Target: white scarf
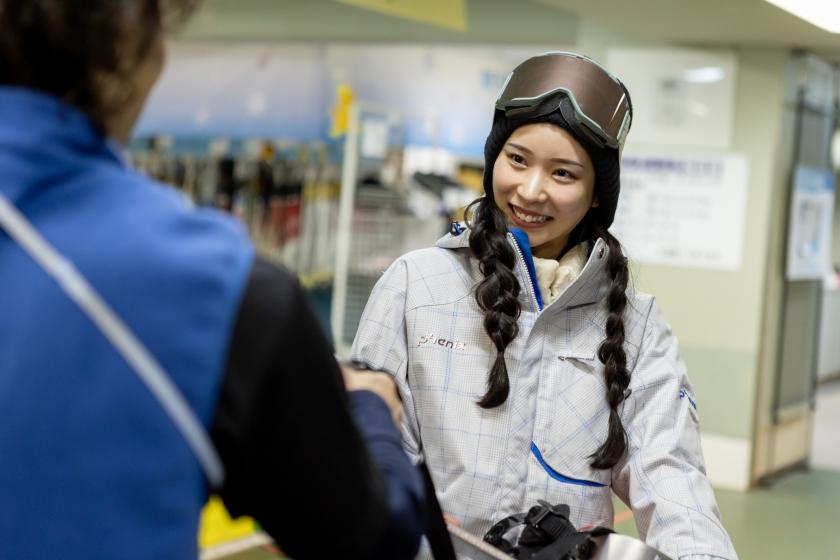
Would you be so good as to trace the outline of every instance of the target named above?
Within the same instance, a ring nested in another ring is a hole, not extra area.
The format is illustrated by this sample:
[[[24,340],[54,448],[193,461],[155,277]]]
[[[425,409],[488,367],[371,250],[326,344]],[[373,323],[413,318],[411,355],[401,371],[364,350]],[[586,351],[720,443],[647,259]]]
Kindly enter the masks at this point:
[[[545,308],[559,298],[566,289],[577,279],[586,263],[588,256],[588,242],[583,242],[570,249],[560,260],[533,257],[537,281]]]

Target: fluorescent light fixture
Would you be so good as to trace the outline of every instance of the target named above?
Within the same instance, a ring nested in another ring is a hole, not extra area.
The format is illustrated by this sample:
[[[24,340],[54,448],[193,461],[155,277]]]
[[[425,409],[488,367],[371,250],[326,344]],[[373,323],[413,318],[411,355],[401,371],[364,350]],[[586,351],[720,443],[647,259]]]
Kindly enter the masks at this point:
[[[694,83],[713,83],[721,81],[725,78],[725,72],[723,68],[715,66],[709,66],[707,67],[699,67],[690,69],[683,72],[682,79],[687,82]]]
[[[832,33],[840,33],[840,3],[836,0],[765,0],[768,2],[790,13],[795,16]]]

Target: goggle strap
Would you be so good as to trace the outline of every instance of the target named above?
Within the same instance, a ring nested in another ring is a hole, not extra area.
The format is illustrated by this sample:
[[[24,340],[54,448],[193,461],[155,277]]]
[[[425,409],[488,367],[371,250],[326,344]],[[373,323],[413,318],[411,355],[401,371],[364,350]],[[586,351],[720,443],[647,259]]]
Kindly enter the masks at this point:
[[[583,135],[596,146],[601,147],[605,147],[605,141],[594,131],[586,123],[581,120],[578,112],[573,103],[568,100],[561,100],[559,107],[561,115],[569,125],[575,128],[576,132]]]

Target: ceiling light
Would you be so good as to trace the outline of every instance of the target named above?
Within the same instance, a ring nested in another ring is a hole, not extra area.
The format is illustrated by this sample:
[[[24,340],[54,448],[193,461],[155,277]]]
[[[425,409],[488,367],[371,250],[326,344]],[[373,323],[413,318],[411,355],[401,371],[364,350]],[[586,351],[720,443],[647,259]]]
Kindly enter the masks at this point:
[[[840,3],[835,0],[765,0],[768,2],[816,26],[833,33],[840,33]]]

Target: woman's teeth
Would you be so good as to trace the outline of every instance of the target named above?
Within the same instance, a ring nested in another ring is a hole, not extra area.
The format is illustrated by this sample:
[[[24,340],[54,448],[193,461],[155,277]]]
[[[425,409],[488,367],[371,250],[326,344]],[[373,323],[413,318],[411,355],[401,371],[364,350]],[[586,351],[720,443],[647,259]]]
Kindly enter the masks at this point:
[[[542,223],[547,221],[548,217],[540,215],[527,214],[521,211],[516,207],[512,206],[513,211],[517,218],[525,222],[532,223]]]

